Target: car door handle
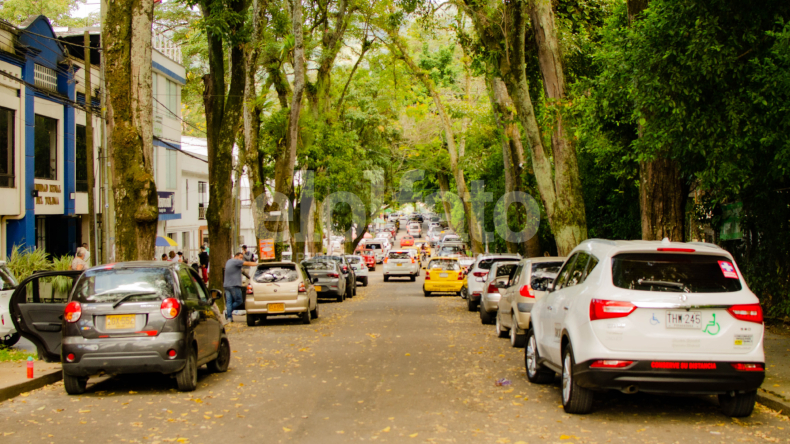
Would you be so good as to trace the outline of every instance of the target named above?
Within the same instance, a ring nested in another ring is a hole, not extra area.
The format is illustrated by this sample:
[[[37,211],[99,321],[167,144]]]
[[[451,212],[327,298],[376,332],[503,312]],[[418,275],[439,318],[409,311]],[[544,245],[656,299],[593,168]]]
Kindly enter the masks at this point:
[[[562,307],[564,308],[564,310],[568,311],[569,309],[569,307],[567,306]]]
[[[547,309],[551,311],[553,311],[553,307],[551,306],[547,306]]]

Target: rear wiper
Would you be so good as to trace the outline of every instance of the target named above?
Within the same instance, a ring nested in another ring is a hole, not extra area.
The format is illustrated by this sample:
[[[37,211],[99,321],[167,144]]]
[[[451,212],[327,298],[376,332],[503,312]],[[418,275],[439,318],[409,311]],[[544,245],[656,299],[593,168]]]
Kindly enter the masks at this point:
[[[129,298],[137,296],[153,294],[158,294],[155,292],[149,291],[147,292],[137,292],[128,294],[120,299],[115,303],[114,303],[112,308],[114,309]]]
[[[667,281],[661,281],[640,279],[637,282],[641,285],[647,285],[667,287],[680,289],[687,293],[691,290],[683,283]]]

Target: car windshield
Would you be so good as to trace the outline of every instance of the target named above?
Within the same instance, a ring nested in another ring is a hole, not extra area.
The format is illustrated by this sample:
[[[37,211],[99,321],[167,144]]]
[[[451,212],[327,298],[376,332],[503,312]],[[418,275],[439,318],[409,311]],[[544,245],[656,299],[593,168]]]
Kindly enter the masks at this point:
[[[410,257],[409,253],[405,252],[390,252],[389,254],[389,258],[392,259],[410,259]]]
[[[253,280],[260,283],[283,282],[295,282],[299,277],[297,270],[296,272],[295,266],[284,266],[280,265],[276,266],[259,265],[256,270]]]
[[[519,261],[519,258],[489,258],[487,259],[483,259],[478,262],[477,267],[484,270],[490,270],[494,263],[498,262],[513,261]]]
[[[429,262],[428,268],[432,270],[451,271],[460,271],[460,265],[457,260],[443,259],[434,259]]]
[[[366,249],[377,250],[378,250],[382,249],[381,245],[376,243],[377,244],[373,244],[366,244]]]
[[[460,254],[464,251],[462,246],[446,246],[441,248],[440,255],[451,255]]]
[[[621,254],[612,258],[612,275],[614,285],[621,288],[644,291],[702,293],[731,292],[742,290],[741,284],[734,266],[729,258],[717,255],[641,253],[642,254]]]
[[[351,256],[347,256],[347,261],[351,264],[358,264],[362,262],[362,259],[359,257]]]
[[[0,265],[0,290],[8,290],[13,289],[17,287],[18,283],[6,265]]]
[[[82,275],[77,284],[71,300],[84,303],[115,303],[122,299],[128,302],[155,300],[175,297],[172,273],[169,268],[134,268],[102,269],[89,270]]]
[[[334,270],[334,264],[330,262],[318,261],[311,261],[307,262],[303,262],[304,267],[308,270]]]

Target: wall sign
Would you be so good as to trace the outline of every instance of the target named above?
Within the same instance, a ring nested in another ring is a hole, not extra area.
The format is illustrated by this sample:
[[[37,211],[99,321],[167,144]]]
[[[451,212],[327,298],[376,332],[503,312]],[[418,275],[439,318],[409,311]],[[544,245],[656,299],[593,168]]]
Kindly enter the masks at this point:
[[[39,192],[39,196],[35,198],[35,205],[59,205],[59,194],[62,193],[62,189],[60,185],[52,184],[46,184],[34,183],[34,189]],[[53,196],[46,196],[40,195],[43,193],[51,193],[56,194]]]
[[[175,214],[174,192],[168,192],[158,191],[158,202],[159,214]]]

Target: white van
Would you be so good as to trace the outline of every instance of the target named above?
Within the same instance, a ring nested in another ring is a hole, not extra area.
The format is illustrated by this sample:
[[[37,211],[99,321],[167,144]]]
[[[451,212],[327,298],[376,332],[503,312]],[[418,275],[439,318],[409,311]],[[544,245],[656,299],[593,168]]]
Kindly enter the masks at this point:
[[[369,240],[365,242],[364,250],[370,250],[374,252],[375,259],[377,264],[382,263],[385,256],[385,251],[384,244],[378,240]]]

